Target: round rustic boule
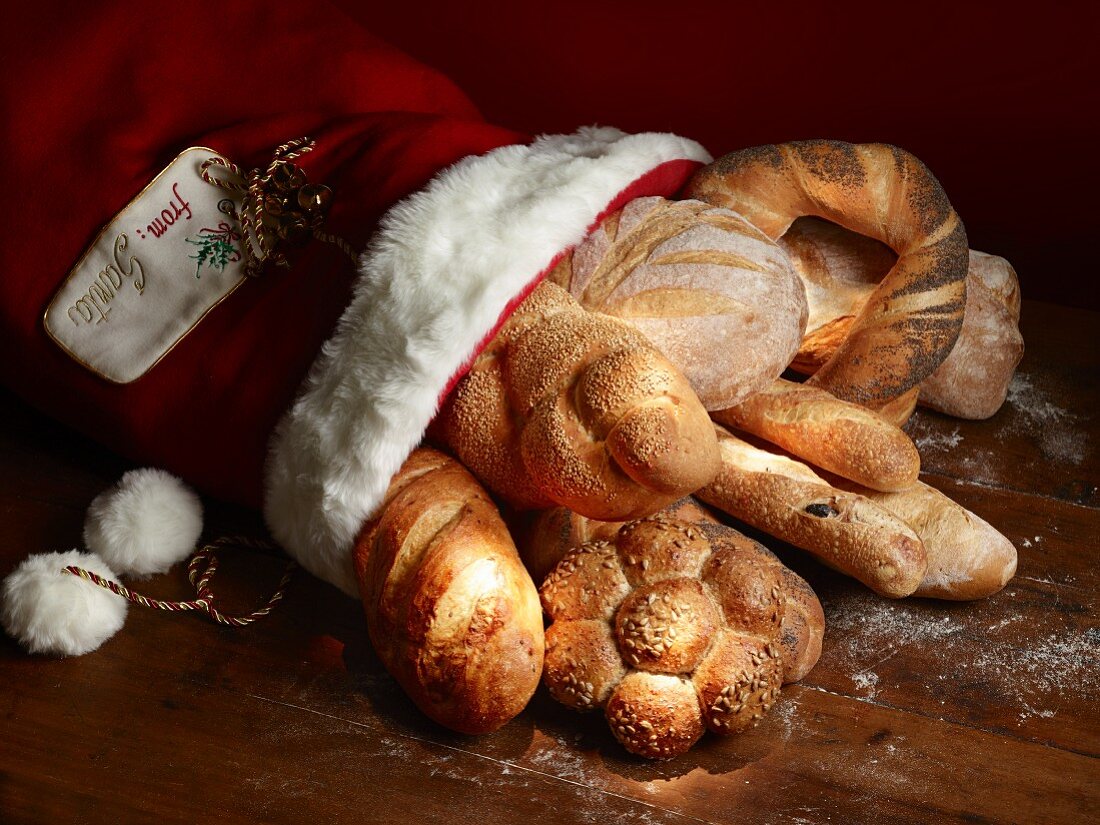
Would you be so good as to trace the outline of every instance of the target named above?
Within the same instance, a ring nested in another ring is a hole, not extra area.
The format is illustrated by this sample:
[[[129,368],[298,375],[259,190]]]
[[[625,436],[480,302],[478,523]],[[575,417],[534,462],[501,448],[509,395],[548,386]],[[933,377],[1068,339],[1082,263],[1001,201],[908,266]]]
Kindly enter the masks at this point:
[[[637,198],[604,220],[575,250],[565,256],[549,277],[571,293],[585,308],[622,319],[643,333],[684,374],[707,410],[728,408],[767,386],[782,373],[798,349],[808,320],[805,290],[786,252],[738,213],[695,200],[670,201],[659,197]]]

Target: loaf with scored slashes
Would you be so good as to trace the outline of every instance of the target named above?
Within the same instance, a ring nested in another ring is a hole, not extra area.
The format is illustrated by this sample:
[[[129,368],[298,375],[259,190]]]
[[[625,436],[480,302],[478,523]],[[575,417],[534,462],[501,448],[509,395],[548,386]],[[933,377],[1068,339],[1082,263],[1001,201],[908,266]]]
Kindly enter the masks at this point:
[[[671,201],[656,197],[636,199],[603,221],[575,250],[567,254],[548,277],[569,291],[585,308],[618,317],[640,330],[684,373],[707,409],[722,409],[735,404],[764,387],[781,374],[796,353],[806,328],[807,308],[804,289],[781,247],[737,213],[695,200]]]

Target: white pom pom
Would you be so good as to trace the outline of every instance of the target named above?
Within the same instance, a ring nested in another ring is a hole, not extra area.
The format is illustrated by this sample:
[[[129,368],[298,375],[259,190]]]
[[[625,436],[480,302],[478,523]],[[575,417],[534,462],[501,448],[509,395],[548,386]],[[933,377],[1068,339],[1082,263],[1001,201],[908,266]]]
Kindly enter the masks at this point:
[[[198,496],[178,478],[162,470],[149,468],[127,472],[116,485],[95,498],[88,509],[84,529],[84,544],[124,576],[144,577],[163,572],[192,553],[202,529],[202,507]]]
[[[37,554],[27,558],[0,584],[0,621],[6,631],[32,653],[79,655],[95,650],[123,626],[129,603],[120,596],[78,576],[65,572],[64,567],[76,565],[113,580],[114,574],[105,562],[94,554],[73,550],[68,552]]]

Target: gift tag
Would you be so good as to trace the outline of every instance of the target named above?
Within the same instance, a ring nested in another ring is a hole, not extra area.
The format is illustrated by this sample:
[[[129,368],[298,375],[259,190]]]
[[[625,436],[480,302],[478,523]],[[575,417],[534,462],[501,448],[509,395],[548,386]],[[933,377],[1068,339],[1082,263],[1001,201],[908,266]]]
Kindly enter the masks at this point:
[[[200,175],[201,164],[217,152],[195,146],[184,151],[108,224],[80,259],[54,297],[44,315],[44,327],[51,338],[79,363],[109,381],[128,384],[145,374],[215,307],[244,281],[241,229],[232,216],[240,206],[239,195],[205,182]]]

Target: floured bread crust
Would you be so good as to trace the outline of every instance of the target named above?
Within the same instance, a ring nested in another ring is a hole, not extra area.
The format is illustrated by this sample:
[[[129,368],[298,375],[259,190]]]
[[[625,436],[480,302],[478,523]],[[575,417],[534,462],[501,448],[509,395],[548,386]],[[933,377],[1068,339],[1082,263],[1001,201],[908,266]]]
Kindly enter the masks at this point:
[[[669,201],[656,196],[633,200],[623,210],[610,216],[558,265],[550,278],[565,288],[586,308],[621,318],[642,332],[683,372],[707,409],[720,409],[734,404],[766,386],[786,368],[801,342],[807,319],[806,296],[786,254],[758,229],[736,213],[696,201]]]

